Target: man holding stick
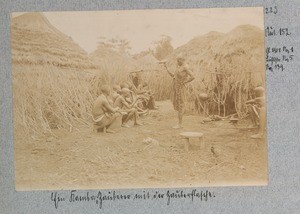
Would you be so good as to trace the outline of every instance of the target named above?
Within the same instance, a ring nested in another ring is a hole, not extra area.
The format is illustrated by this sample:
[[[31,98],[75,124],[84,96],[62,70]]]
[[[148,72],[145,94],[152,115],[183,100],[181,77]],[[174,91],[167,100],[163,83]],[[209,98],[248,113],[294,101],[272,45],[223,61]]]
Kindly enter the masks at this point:
[[[173,105],[174,109],[178,112],[178,125],[174,126],[173,128],[177,129],[182,128],[182,123],[184,111],[184,86],[195,79],[192,73],[186,64],[184,58],[181,57],[177,57],[177,68],[174,73],[170,72],[167,67],[166,62],[162,62],[168,73],[173,79],[173,86],[172,95]]]

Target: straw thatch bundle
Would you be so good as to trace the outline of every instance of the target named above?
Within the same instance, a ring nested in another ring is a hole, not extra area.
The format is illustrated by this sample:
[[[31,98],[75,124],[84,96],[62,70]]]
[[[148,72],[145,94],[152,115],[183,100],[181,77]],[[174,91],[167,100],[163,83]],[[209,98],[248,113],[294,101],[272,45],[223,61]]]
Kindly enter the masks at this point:
[[[111,85],[116,84],[118,84],[124,81],[127,81],[128,77],[128,75],[130,72],[135,70],[136,68],[135,60],[125,53],[121,53],[116,51],[109,48],[99,46],[95,51],[90,54],[90,57],[95,65],[104,73],[106,77],[106,81],[104,82],[111,84]]]
[[[159,69],[160,69],[158,62],[159,64],[159,62],[154,56],[152,53],[149,53],[145,55],[138,58],[136,58],[136,65],[137,69],[141,70],[150,71],[155,71]]]
[[[51,132],[52,129],[63,129],[70,130],[82,125],[87,126],[91,120],[91,109],[95,98],[91,90],[88,80],[92,76],[87,72],[83,72],[80,70],[72,69],[65,70],[54,66],[46,66],[18,65],[13,65],[13,85],[14,107],[14,122],[15,132],[19,137],[32,136],[40,136]]]

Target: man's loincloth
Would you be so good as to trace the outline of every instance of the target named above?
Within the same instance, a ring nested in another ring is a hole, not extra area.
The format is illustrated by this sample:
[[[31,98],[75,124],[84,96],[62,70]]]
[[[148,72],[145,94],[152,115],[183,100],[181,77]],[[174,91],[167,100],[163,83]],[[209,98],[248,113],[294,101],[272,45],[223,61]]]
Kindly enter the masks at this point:
[[[105,114],[97,116],[96,118],[93,118],[94,124],[98,126],[99,128],[103,128],[108,126],[119,116],[121,115],[118,113],[109,113],[111,114],[106,113]]]

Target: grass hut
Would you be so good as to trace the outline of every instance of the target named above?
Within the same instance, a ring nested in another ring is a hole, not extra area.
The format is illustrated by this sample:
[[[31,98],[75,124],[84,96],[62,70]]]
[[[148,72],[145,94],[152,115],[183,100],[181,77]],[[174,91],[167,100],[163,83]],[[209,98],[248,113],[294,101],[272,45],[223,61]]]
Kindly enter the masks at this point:
[[[53,129],[61,129],[74,130],[75,126],[86,125],[89,123],[91,109],[94,98],[88,80],[91,76],[87,71],[93,70],[94,72],[96,67],[86,52],[81,48],[70,38],[52,26],[43,14],[39,13],[27,13],[11,19],[11,39],[12,61],[13,87],[14,109],[14,127],[17,138],[25,139],[26,136],[35,137],[51,133]]]
[[[51,25],[45,16],[41,13],[27,13],[11,19],[11,37],[12,59],[14,64],[23,64],[44,65],[46,64],[64,68],[94,69],[95,67],[88,55],[83,49],[70,38]]]
[[[264,86],[265,82],[264,38],[263,31],[254,26],[248,25],[244,25],[238,27],[231,31],[225,34],[216,32],[211,32],[205,35],[194,38],[186,44],[178,48],[169,56],[167,65],[171,70],[176,68],[176,57],[179,55],[184,56],[190,68],[194,72],[196,79],[188,87],[187,93],[188,107],[191,111],[197,110],[201,112],[203,110],[201,106],[206,105],[209,110],[209,114],[217,114],[223,116],[235,113],[242,117],[247,113],[245,101],[253,96],[253,88],[259,85]],[[157,99],[167,99],[170,92],[169,86],[172,80],[165,74],[156,82],[159,92],[163,91]],[[204,103],[197,97],[201,93],[208,93],[209,99]]]

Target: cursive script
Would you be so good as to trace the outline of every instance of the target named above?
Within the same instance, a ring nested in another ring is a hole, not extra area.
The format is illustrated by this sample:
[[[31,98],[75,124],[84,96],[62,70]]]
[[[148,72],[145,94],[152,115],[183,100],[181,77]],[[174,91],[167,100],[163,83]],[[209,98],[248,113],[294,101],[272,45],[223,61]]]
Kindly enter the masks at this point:
[[[214,193],[207,190],[203,191],[198,191],[195,189],[189,191],[179,190],[174,190],[170,189],[172,190],[149,192],[151,191],[146,191],[130,193],[123,194],[117,191],[110,191],[106,192],[96,191],[82,191],[72,190],[66,194],[65,192],[60,193],[56,192],[52,192],[50,198],[54,205],[55,209],[58,209],[61,204],[86,203],[92,203],[96,205],[101,210],[105,201],[113,201],[111,202],[120,201],[127,201],[150,200],[154,201],[161,200],[166,200],[166,205],[170,205],[173,200],[189,200],[193,201],[197,200],[201,202],[206,202],[215,197]]]

